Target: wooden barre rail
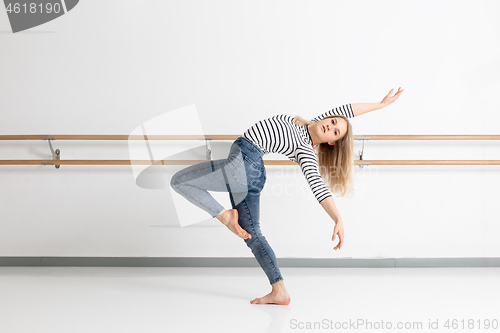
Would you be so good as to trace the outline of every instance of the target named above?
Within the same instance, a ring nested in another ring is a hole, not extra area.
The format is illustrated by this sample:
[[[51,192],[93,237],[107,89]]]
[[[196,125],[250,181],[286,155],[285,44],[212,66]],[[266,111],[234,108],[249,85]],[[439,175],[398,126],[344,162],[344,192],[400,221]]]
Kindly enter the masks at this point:
[[[46,135],[0,135],[0,140],[45,140],[49,139],[58,140],[202,140],[206,139],[217,140],[236,140],[241,135],[146,135],[72,135]],[[354,135],[354,140],[361,140],[365,139],[374,140],[500,140],[500,135]]]
[[[234,140],[241,136],[239,135],[125,135],[50,135],[0,135],[0,140]],[[0,165],[54,165],[57,167],[61,165],[191,165],[207,161],[205,160],[158,160],[154,161],[146,160],[0,160]],[[500,165],[500,160],[355,160],[353,165],[466,165]],[[500,135],[355,135],[354,140],[500,140]],[[265,165],[294,165],[297,163],[287,160],[264,160]]]
[[[0,165],[39,165],[43,164],[50,165],[191,165],[208,161],[206,160],[159,160],[154,161],[146,160],[0,160]],[[353,165],[500,165],[500,160],[355,160]],[[264,165],[296,165],[295,162],[284,160],[264,160]]]

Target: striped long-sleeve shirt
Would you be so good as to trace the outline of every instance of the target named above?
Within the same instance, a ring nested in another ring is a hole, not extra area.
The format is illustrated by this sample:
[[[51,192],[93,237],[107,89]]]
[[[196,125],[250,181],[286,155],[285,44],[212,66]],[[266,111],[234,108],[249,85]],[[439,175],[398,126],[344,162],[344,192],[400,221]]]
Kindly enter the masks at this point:
[[[320,202],[328,197],[333,195],[324,182],[319,172],[318,161],[312,145],[312,140],[306,126],[298,126],[293,123],[293,117],[288,115],[280,114],[258,122],[245,131],[243,136],[252,142],[262,150],[264,154],[273,153],[280,153],[286,155],[290,160],[299,164],[304,175],[316,199]],[[348,118],[354,117],[351,104],[346,104],[326,112],[311,120],[315,122],[319,121],[326,117],[334,115],[342,115]]]

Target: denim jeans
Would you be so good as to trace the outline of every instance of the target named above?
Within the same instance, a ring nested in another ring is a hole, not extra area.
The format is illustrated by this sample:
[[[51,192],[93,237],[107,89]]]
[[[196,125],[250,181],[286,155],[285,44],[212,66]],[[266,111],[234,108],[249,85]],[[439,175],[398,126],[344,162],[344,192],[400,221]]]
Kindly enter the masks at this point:
[[[209,161],[190,166],[177,172],[172,178],[170,184],[173,189],[195,205],[208,212],[212,217],[216,217],[224,208],[207,191],[225,192],[229,193],[231,204],[238,212],[238,223],[246,231],[251,234],[252,238],[244,240],[269,279],[271,285],[283,279],[280,272],[274,252],[261,232],[260,227],[260,195],[266,180],[266,171],[262,157],[264,153],[249,140],[240,136],[232,145],[228,157],[224,159]]]

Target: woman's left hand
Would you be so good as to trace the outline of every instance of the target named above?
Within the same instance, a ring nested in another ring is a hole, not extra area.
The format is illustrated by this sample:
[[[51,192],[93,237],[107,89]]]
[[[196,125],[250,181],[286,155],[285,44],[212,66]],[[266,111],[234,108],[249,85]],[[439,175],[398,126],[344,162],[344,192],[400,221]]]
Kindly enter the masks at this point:
[[[342,246],[344,241],[344,228],[343,223],[342,221],[338,221],[335,226],[332,238],[332,241],[335,241],[336,237],[337,234],[339,238],[339,243],[334,248],[334,250],[341,249]]]
[[[385,96],[381,103],[382,107],[385,107],[391,104],[397,100],[403,91],[400,86],[398,90],[398,92],[393,96],[389,96],[393,93],[394,89],[391,90],[388,95]]]

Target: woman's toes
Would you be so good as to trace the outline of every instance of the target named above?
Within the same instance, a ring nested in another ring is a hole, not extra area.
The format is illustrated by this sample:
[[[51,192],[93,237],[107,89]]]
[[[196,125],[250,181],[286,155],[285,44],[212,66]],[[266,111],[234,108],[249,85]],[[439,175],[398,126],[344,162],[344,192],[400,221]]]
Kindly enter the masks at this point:
[[[251,238],[251,235],[242,228],[241,228],[237,222],[235,224],[235,229],[238,230],[238,235],[242,238],[244,239]]]

